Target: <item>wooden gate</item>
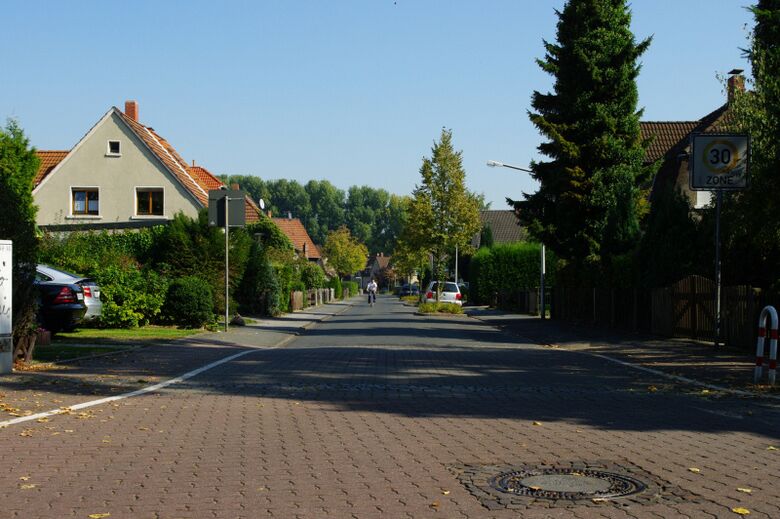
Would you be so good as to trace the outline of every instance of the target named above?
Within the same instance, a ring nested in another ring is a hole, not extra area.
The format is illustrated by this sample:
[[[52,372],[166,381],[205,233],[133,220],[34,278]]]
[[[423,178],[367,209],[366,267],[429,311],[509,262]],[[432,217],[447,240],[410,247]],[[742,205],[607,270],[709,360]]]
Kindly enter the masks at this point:
[[[653,291],[653,332],[678,337],[689,337],[693,339],[711,340],[715,339],[715,282],[702,276],[689,276],[668,287]]]

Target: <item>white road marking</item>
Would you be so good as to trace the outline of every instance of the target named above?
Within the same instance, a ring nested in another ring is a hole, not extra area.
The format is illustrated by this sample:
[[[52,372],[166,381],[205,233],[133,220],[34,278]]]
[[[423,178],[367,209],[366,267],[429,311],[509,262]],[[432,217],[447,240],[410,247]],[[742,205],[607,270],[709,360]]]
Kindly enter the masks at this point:
[[[17,424],[63,414],[128,398],[156,391],[173,384],[179,383],[220,365],[257,351],[264,351],[281,348],[298,337],[297,333],[287,337],[273,347],[259,348],[253,348],[224,358],[172,379],[130,392],[61,408],[16,418],[0,422],[0,429]],[[339,315],[351,308],[353,304],[347,304],[343,310],[333,314],[324,314],[327,316],[319,321],[315,320],[301,328],[305,330],[335,315]]]
[[[208,370],[254,352],[275,348],[266,348],[262,350],[258,349],[250,349],[229,356],[174,378],[156,384],[123,394],[85,402],[66,407],[34,414],[0,422],[0,429],[13,425],[21,423],[79,410],[137,396],[159,390],[173,384],[179,383],[196,376]]]

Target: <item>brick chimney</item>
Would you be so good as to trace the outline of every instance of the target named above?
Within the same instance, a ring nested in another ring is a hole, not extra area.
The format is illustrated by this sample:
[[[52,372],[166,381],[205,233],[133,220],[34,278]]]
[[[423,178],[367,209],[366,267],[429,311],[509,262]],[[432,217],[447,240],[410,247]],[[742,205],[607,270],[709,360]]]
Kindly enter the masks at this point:
[[[127,100],[125,103],[125,115],[138,123],[138,105],[136,101],[132,100]]]
[[[727,87],[728,103],[730,104],[734,101],[737,92],[745,92],[745,80],[741,69],[734,69],[729,72],[730,75],[727,81]]]
[[[240,190],[240,185],[237,183],[231,183],[230,187],[231,189],[236,191]]]

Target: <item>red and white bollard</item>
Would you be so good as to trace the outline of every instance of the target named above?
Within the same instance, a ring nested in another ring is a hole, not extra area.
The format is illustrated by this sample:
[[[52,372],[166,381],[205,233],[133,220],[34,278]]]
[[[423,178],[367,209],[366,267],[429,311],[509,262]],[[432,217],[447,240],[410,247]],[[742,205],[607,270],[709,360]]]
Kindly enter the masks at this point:
[[[767,331],[766,321],[770,318],[770,344],[768,378],[768,383],[774,386],[776,377],[777,352],[778,336],[778,314],[774,307],[770,306],[766,306],[762,311],[760,315],[758,332],[756,356],[756,364],[754,374],[754,382],[758,383],[762,375],[764,358],[765,342]]]

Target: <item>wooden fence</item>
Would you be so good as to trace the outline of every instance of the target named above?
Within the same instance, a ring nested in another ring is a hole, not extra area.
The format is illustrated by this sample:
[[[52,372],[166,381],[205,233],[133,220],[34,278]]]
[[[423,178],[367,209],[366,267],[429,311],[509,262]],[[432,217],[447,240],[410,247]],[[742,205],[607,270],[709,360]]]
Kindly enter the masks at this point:
[[[666,336],[683,337],[709,341],[714,340],[715,322],[715,286],[712,280],[699,276],[689,276],[670,286],[651,290],[556,287],[552,290],[551,314],[554,319],[592,323],[603,327],[643,331]],[[778,304],[777,297],[750,286],[735,286],[722,288],[721,311],[721,339],[724,343],[746,349],[751,349],[755,343],[759,313],[766,304]]]
[[[292,291],[290,294],[290,311],[300,311],[307,307],[316,306],[330,302],[335,299],[334,289],[326,288],[324,289],[310,289],[306,291]]]

